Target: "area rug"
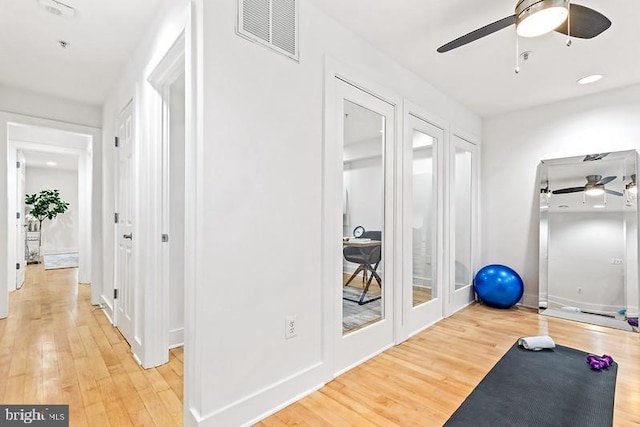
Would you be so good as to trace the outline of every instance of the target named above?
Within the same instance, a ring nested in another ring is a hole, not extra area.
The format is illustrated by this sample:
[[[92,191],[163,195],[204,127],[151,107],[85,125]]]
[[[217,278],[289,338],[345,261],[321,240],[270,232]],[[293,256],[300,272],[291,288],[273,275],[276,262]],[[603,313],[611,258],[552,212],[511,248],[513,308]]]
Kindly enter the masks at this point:
[[[381,300],[379,299],[363,305],[360,305],[356,302],[350,300],[358,300],[362,292],[362,288],[346,286],[343,289],[343,331],[348,331],[356,329],[381,317]],[[367,295],[367,299],[380,296],[380,290],[372,285]]]
[[[524,426],[547,427],[566,426],[597,427],[611,426],[613,422],[614,399],[617,368],[615,362],[608,370],[598,371],[592,370],[586,361],[587,353],[563,346],[536,352],[522,349],[516,343],[491,370],[450,418],[444,426],[472,426],[476,427],[489,426]]]
[[[78,253],[66,253],[62,254],[57,254],[45,255],[44,258],[45,270],[57,269],[78,267]]]

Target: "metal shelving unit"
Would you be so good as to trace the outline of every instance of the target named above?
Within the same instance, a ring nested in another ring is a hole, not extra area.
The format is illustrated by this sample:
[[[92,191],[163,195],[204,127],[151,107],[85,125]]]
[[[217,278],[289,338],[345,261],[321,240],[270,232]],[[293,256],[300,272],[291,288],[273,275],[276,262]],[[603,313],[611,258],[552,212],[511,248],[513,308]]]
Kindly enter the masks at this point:
[[[33,231],[29,231],[28,228],[25,232],[25,259],[27,260],[27,264],[39,264],[41,259],[41,230]]]

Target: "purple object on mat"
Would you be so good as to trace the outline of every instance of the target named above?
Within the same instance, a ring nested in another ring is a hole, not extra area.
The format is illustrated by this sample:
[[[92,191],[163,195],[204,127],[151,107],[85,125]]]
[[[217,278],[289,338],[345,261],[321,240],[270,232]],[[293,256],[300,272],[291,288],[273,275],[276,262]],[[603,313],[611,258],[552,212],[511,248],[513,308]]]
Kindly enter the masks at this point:
[[[628,318],[627,321],[630,326],[633,326],[638,327],[638,317],[631,317],[633,318]]]

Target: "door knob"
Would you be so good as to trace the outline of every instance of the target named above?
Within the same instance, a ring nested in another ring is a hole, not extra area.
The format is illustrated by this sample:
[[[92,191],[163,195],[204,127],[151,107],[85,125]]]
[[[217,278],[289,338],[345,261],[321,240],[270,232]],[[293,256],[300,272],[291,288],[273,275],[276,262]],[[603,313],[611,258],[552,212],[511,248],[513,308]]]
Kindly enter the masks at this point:
[[[126,239],[132,240],[132,233],[128,233],[130,234],[125,234],[124,233],[123,238]]]

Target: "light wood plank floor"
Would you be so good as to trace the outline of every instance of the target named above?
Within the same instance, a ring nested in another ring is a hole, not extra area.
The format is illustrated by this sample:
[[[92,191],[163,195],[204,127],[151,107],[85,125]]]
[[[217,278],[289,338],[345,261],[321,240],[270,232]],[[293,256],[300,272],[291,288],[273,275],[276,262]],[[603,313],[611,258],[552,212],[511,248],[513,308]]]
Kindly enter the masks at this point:
[[[183,353],[181,348],[172,350],[169,363],[154,369],[144,370],[134,361],[127,343],[116,329],[112,327],[100,309],[90,304],[90,287],[77,284],[77,269],[44,270],[44,265],[27,266],[25,285],[21,289],[10,294],[10,317],[0,321],[0,402],[7,404],[70,404],[70,426],[182,426],[183,368]]]
[[[337,378],[319,390],[257,424],[262,427],[287,426],[438,426],[443,424],[487,373],[519,337],[549,334],[559,344],[598,354],[609,353],[619,364],[615,402],[614,425],[619,426],[640,426],[640,334],[541,316],[531,309],[518,308],[499,310],[480,305],[474,305],[431,327],[400,345],[392,348]]]

